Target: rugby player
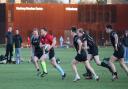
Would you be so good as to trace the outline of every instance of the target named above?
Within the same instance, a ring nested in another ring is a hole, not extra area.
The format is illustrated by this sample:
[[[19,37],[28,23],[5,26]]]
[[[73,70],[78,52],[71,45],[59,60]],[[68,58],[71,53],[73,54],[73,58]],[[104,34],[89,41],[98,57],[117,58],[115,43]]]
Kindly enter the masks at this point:
[[[121,66],[121,69],[122,67],[127,74],[128,76],[128,68],[125,63],[124,60],[124,50],[122,44],[119,39],[118,35],[113,29],[111,25],[106,25],[106,29],[105,27],[106,31],[106,33],[110,34],[110,37],[111,43],[114,49],[114,52],[109,61],[109,63],[112,69],[113,73],[112,81],[113,80],[119,79],[118,78],[118,77],[115,65],[114,66],[114,62],[118,60]]]
[[[48,52],[49,59],[51,63],[53,66],[54,67],[61,73],[62,79],[63,81],[65,79],[66,75],[66,74],[62,68],[56,61],[55,55],[54,48],[56,44],[56,39],[52,36],[54,35],[49,34],[47,29],[45,28],[41,28],[41,34],[42,38],[41,39],[41,43],[46,45],[50,45],[50,47],[46,48],[48,49],[44,51],[47,52]],[[42,73],[42,75],[43,75],[43,74]]]
[[[89,35],[88,31],[85,33],[84,33],[82,28],[80,28],[80,30],[79,28],[77,32],[79,37],[81,37],[81,39],[85,46],[86,45],[88,46],[84,49],[86,50],[88,54],[87,55],[87,59],[90,61],[88,62],[92,61],[93,58],[94,60],[98,66],[101,66],[109,69],[111,73],[112,71],[112,70],[110,66],[104,62],[101,62],[99,58],[98,49],[98,48],[93,38]],[[86,78],[87,79],[92,79],[92,75],[89,69],[86,68],[87,73],[83,74]]]
[[[40,76],[41,74],[38,62],[39,58],[41,61],[41,65],[43,72],[44,74],[44,71],[46,75],[47,73],[46,64],[44,58],[43,59],[44,55],[43,57],[44,54],[42,48],[40,46],[40,37],[37,30],[34,30],[33,34],[33,38],[31,40],[32,47],[34,52],[34,56],[33,60],[35,67],[37,71],[37,76]]]
[[[72,63],[72,67],[75,74],[75,77],[73,81],[75,82],[76,81],[80,80],[80,77],[78,73],[76,65],[80,62],[84,63],[86,67],[90,70],[93,75],[94,79],[99,80],[99,75],[98,77],[94,70],[91,66],[89,62],[89,60],[87,60],[87,54],[83,46],[82,42],[80,38],[77,34],[77,30],[76,27],[72,27],[71,30],[71,34],[73,37],[73,43],[76,50],[77,54],[73,60]]]

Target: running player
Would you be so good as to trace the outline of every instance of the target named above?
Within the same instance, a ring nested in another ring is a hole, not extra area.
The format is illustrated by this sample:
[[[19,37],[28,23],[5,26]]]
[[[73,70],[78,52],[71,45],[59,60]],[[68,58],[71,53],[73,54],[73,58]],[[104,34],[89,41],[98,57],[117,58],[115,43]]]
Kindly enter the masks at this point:
[[[119,40],[117,33],[114,31],[113,30],[112,26],[110,25],[106,25],[106,33],[109,33],[110,34],[110,38],[112,45],[114,49],[114,52],[109,61],[109,63],[112,69],[113,73],[112,81],[113,80],[119,79],[118,78],[117,73],[114,63],[117,59],[118,60],[121,66],[127,74],[128,76],[128,68],[125,63],[124,60],[124,50],[122,45],[120,41]]]
[[[80,80],[80,77],[78,73],[76,65],[80,62],[83,62],[88,69],[90,70],[93,75],[93,77],[97,80],[99,80],[99,78],[92,67],[91,66],[89,62],[89,60],[87,60],[87,54],[85,50],[82,46],[83,45],[81,41],[81,40],[77,34],[77,29],[74,27],[72,27],[71,30],[71,34],[73,37],[73,43],[76,50],[77,54],[75,58],[74,60],[73,58],[72,65],[73,70],[75,73],[75,79],[73,80],[74,82]]]
[[[51,46],[47,48],[47,53],[48,51],[50,61],[53,66],[54,67],[61,73],[62,79],[63,80],[66,76],[66,75],[64,71],[61,67],[56,61],[55,55],[54,48],[56,44],[56,39],[52,36],[54,35],[48,34],[48,32],[46,28],[42,28],[41,31],[41,36],[43,36],[41,39],[42,44],[48,45],[47,44]],[[45,49],[45,51],[46,51],[46,50]]]
[[[33,38],[32,38],[31,42],[34,52],[34,59],[33,57],[35,67],[36,67],[37,72],[37,76],[40,76],[41,74],[38,62],[38,59],[41,59],[41,66],[44,74],[44,71],[46,75],[47,73],[46,64],[44,58],[43,59],[44,55],[43,57],[44,54],[40,46],[40,37],[37,30],[34,30],[33,34]]]
[[[87,43],[87,47],[89,47],[84,49],[89,51],[88,52],[87,59],[90,61],[88,62],[92,61],[93,58],[94,60],[98,66],[101,66],[107,68],[112,72],[112,71],[111,67],[107,64],[103,62],[100,61],[98,52],[98,48],[93,38],[90,36],[88,31],[85,33],[84,33],[82,28],[78,29],[77,33],[78,31],[78,36],[81,37],[83,43]],[[86,68],[87,73],[83,74],[86,78],[87,79],[92,79],[92,75],[89,69]]]

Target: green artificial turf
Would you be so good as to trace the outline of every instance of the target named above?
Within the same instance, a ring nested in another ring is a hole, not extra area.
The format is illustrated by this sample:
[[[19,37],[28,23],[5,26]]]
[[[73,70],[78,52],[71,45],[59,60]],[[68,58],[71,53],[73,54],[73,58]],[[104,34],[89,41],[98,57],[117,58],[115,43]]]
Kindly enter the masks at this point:
[[[36,71],[33,64],[30,62],[29,62],[31,54],[31,52],[29,48],[25,48],[23,49],[22,50],[22,58],[24,61],[23,63],[19,65],[13,64],[0,64],[0,89],[128,89],[128,76],[126,76],[125,72],[122,70],[118,62],[115,63],[116,65],[117,70],[119,74],[119,79],[116,81],[112,82],[111,80],[112,76],[111,75],[108,71],[107,69],[97,66],[94,62],[93,60],[92,63],[91,63],[94,68],[96,72],[100,77],[100,81],[98,82],[94,80],[86,80],[82,75],[85,71],[84,65],[83,64],[79,64],[78,66],[78,70],[81,77],[81,80],[77,82],[73,82],[74,75],[73,74],[71,66],[71,62],[75,55],[76,54],[74,49],[70,48],[71,49],[63,49],[65,48],[60,49],[56,49],[56,57],[59,57],[61,60],[61,65],[64,69],[67,75],[66,79],[65,80],[61,80],[61,77],[58,71],[52,67],[48,59],[47,62],[48,74],[46,77],[42,78],[37,77],[36,75]],[[108,48],[100,48],[99,51],[101,62],[104,57],[109,57],[111,56],[113,51],[111,47]],[[0,48],[0,54],[4,54],[5,53],[4,48]]]

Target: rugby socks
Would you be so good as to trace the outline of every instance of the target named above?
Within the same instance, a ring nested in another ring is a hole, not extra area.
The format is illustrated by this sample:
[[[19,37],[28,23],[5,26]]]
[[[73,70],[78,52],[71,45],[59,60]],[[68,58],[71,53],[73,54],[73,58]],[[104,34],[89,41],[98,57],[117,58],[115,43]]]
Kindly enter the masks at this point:
[[[109,70],[112,74],[113,72],[110,66],[107,64],[103,62],[101,62],[101,66],[109,69]]]
[[[86,69],[88,76],[92,76],[92,75],[91,71],[87,68]]]
[[[117,76],[117,72],[114,72],[114,75]]]
[[[38,68],[37,71],[40,71]]]
[[[44,72],[47,73],[46,63],[45,62],[41,62],[41,66]]]
[[[61,74],[62,75],[64,75],[65,74],[63,70],[60,65],[58,65],[57,63],[56,68]]]
[[[39,77],[41,73],[39,69],[37,69],[37,76]]]
[[[103,62],[101,62],[101,66],[104,67],[109,68],[108,64],[107,64]]]
[[[113,75],[113,79],[112,80],[118,79],[118,75],[117,72],[114,72]]]

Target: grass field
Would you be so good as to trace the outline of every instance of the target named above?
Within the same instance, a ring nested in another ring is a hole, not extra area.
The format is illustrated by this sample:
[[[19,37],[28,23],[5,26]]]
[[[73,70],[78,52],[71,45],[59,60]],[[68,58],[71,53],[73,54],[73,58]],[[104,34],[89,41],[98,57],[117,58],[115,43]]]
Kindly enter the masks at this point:
[[[108,71],[107,69],[102,68],[98,66],[92,61],[92,64],[95,70],[100,77],[100,81],[98,82],[94,80],[85,80],[82,75],[85,71],[84,66],[81,64],[78,65],[78,69],[79,73],[81,76],[81,80],[77,82],[74,82],[72,81],[74,77],[73,72],[72,74],[71,62],[74,57],[75,53],[74,49],[56,49],[56,56],[60,58],[61,58],[61,64],[65,71],[67,75],[66,79],[62,81],[61,78],[60,74],[50,65],[49,60],[47,60],[48,75],[46,77],[42,78],[38,78],[36,75],[35,69],[32,63],[27,62],[30,58],[30,50],[26,48],[27,49],[22,49],[22,57],[24,60],[24,62],[23,63],[19,65],[11,64],[0,64],[0,89],[128,89],[128,78],[122,69],[120,68],[119,63],[115,63],[119,74],[119,80],[112,82],[111,79],[111,75]],[[100,58],[108,57],[113,53],[112,48],[100,48]],[[4,54],[5,52],[3,48],[0,48],[0,54]]]

